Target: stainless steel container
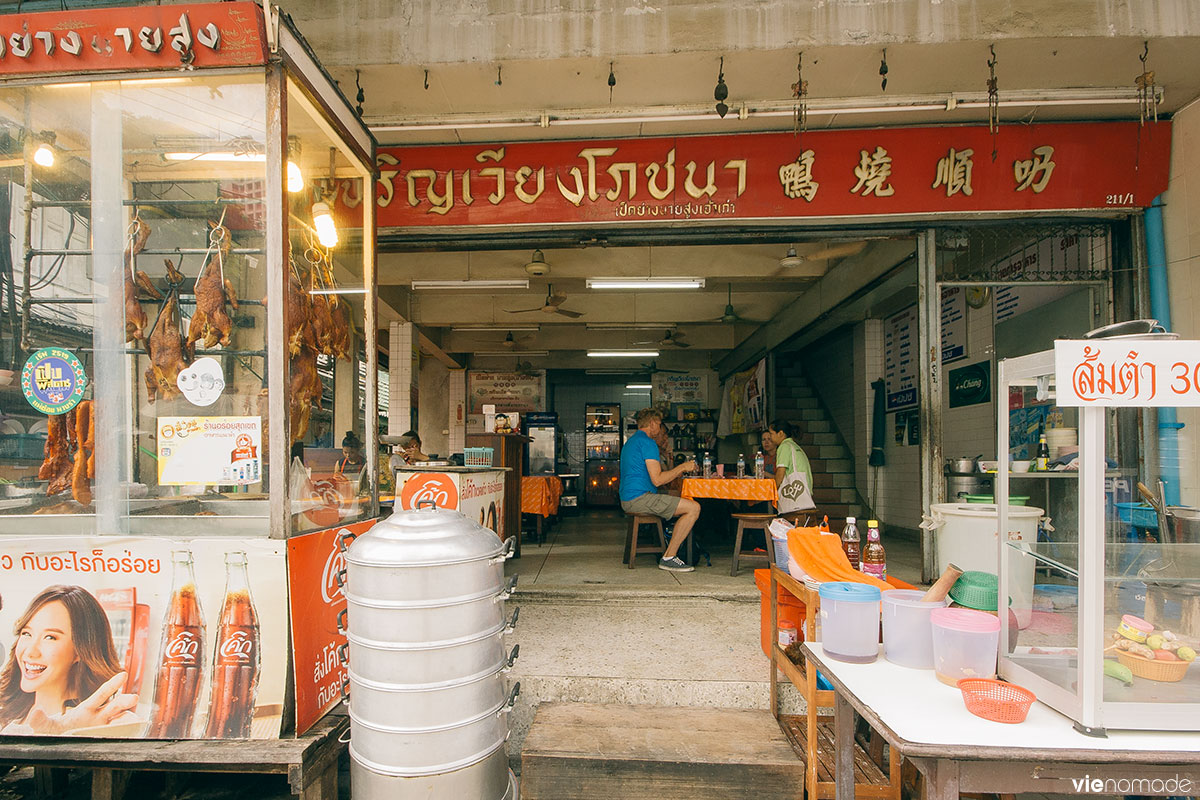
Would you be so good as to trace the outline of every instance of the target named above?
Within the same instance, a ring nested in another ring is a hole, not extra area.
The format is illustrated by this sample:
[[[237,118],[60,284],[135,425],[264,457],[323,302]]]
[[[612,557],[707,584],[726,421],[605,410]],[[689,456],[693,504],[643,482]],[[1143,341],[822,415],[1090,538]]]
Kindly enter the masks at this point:
[[[480,761],[457,770],[436,774],[411,774],[364,759],[350,742],[352,794],[356,800],[445,800],[449,798],[483,798],[487,800],[507,800],[515,797],[515,782],[508,768],[508,761],[504,746],[500,745]]]
[[[520,685],[508,689],[505,676],[520,651],[515,646],[507,653],[502,637],[516,626],[519,608],[506,619],[505,604],[517,582],[504,583],[503,563],[512,553],[512,542],[504,546],[496,535],[457,512],[424,505],[413,511],[399,511],[357,538],[345,551],[346,571],[341,576],[348,607],[338,621],[347,638],[340,657],[349,664],[352,776],[352,793],[356,800],[459,798],[498,800],[516,797],[515,784],[508,773],[504,745],[509,733],[508,718]]]
[[[478,633],[481,628],[490,629],[504,622],[504,601],[508,599],[517,582],[517,577],[513,576],[503,591],[497,593],[494,589],[461,597],[439,599],[433,602],[399,601],[384,601],[362,598],[351,592],[346,593],[347,613],[355,630],[370,631],[372,639],[391,642],[432,642],[458,638]]]
[[[359,677],[351,670],[348,675],[350,711],[356,718],[378,727],[401,719],[410,727],[429,727],[447,723],[447,717],[458,717],[454,722],[465,722],[471,718],[473,709],[495,707],[503,703],[509,695],[507,676],[509,670],[508,666],[479,676],[449,683],[406,686],[378,683]]]
[[[478,762],[508,739],[508,717],[520,688],[516,684],[507,700],[465,722],[433,727],[397,727],[372,724],[358,718],[352,710],[350,716],[357,733],[351,732],[355,750],[365,761],[386,764],[401,770],[424,770],[428,772],[450,772]]]

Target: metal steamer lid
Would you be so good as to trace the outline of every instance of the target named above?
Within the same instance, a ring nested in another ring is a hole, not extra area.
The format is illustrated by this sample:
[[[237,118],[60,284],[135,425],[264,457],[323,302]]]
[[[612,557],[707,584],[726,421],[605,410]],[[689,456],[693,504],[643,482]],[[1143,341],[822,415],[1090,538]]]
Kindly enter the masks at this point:
[[[418,509],[397,511],[356,538],[347,548],[346,559],[350,564],[368,566],[431,566],[470,562],[493,558],[504,552],[504,546],[496,533],[478,524],[456,510],[440,508],[430,503],[420,503]]]

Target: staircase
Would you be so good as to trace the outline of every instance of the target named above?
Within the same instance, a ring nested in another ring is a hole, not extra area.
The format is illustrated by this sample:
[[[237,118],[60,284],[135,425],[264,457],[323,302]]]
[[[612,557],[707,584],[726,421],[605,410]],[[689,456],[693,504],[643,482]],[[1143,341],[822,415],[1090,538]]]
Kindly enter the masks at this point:
[[[813,472],[812,494],[821,514],[829,514],[831,524],[836,520],[840,523],[847,516],[857,516],[860,520],[869,512],[857,489],[853,456],[805,374],[797,364],[778,365],[776,372],[776,407],[775,416],[793,423],[800,432],[794,438],[808,456]]]

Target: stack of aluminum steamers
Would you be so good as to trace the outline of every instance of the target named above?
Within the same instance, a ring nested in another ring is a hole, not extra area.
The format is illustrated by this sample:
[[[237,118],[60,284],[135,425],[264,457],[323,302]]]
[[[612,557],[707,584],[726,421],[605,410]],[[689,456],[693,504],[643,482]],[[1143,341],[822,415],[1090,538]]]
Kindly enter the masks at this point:
[[[509,716],[520,685],[508,686],[507,675],[518,654],[518,645],[508,651],[503,637],[516,625],[519,608],[508,619],[504,606],[517,580],[504,584],[504,563],[512,554],[513,537],[504,543],[492,532],[454,511],[423,504],[418,510],[399,511],[354,540],[346,550],[345,591],[348,605],[343,624],[347,634],[352,796],[357,800],[517,800],[517,783],[508,766],[505,743],[509,734]]]

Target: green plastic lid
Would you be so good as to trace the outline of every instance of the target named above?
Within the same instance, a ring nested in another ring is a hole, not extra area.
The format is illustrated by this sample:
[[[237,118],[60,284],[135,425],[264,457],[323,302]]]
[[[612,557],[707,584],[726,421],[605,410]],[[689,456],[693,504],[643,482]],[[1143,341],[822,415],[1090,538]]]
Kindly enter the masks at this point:
[[[995,574],[979,571],[965,571],[951,589],[949,595],[954,602],[963,607],[984,611],[996,612],[997,608],[998,588],[998,579]]]

